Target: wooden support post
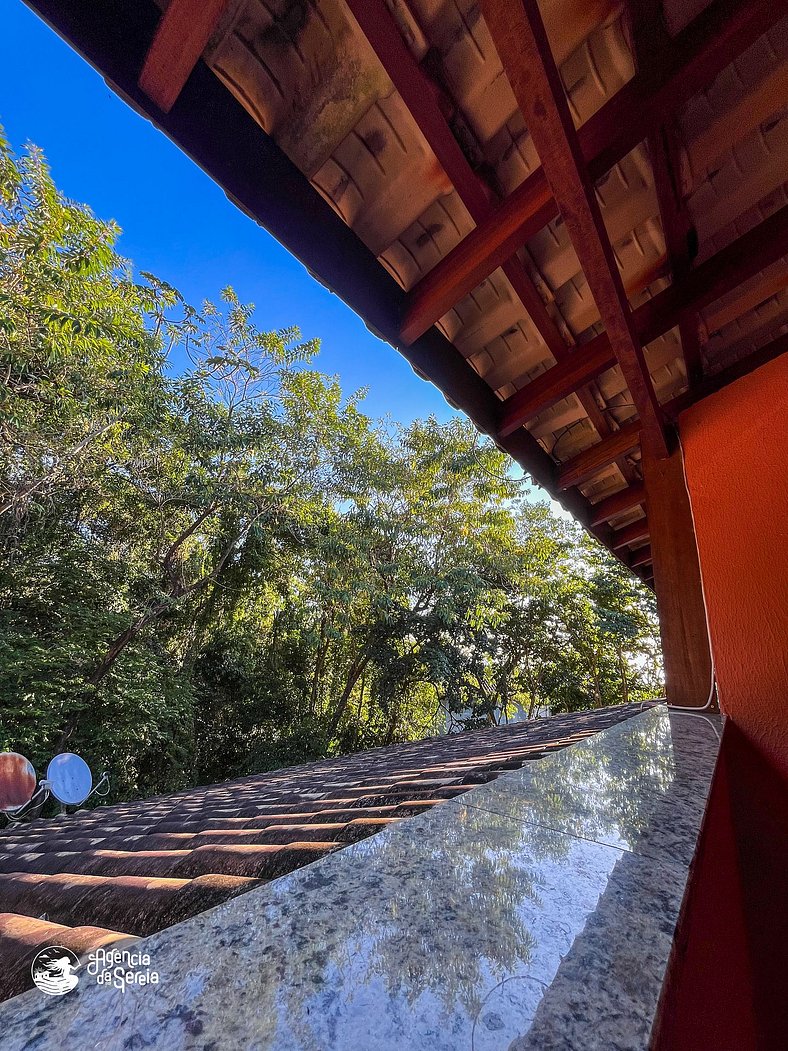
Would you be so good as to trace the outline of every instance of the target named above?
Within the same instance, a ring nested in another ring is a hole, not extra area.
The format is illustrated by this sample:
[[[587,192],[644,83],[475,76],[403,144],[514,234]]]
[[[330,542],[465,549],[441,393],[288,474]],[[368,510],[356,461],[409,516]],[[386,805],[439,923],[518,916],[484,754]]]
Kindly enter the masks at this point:
[[[667,458],[657,458],[644,442],[642,461],[645,482],[654,582],[658,606],[668,702],[682,706],[704,706],[710,693],[712,668],[697,549],[690,505],[685,483],[681,450],[677,449]]]

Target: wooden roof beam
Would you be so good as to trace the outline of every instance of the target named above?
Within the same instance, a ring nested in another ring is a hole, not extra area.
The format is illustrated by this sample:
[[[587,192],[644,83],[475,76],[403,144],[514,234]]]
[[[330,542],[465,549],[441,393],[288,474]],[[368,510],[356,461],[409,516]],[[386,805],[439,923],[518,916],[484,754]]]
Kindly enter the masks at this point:
[[[650,534],[649,524],[647,518],[643,518],[624,528],[613,532],[611,546],[617,551],[648,538]]]
[[[401,339],[407,345],[414,341],[499,267],[504,265],[519,249],[555,217],[557,208],[548,184],[540,172],[526,180],[499,206],[467,235],[414,286],[407,295],[401,329]]]
[[[647,344],[673,327],[687,314],[696,313],[776,261],[788,252],[788,204],[783,207],[743,235],[690,271],[681,283],[669,286],[635,311],[636,322],[643,342]]]
[[[370,44],[437,159],[475,223],[479,224],[496,214],[492,190],[485,186],[468,161],[441,110],[437,87],[422,70],[405,42],[384,0],[346,0],[347,6]],[[523,263],[510,252],[503,261],[504,272],[551,353],[560,356],[566,352],[566,345]],[[413,335],[400,333],[400,340],[407,346],[432,326],[434,318]]]
[[[788,205],[784,207],[691,271],[682,282],[668,287],[633,312],[635,325],[643,343],[647,344],[680,323],[683,317],[694,314],[752,277],[788,252]],[[587,344],[577,348],[567,357],[502,403],[500,434],[510,434],[544,409],[572,393],[579,380],[586,382],[615,365],[616,361],[606,333],[602,333]]]
[[[610,101],[588,120],[581,130],[581,140],[593,179],[600,177],[656,128],[684,102],[709,84],[734,60],[783,17],[784,9],[768,0],[715,0],[669,42],[662,33],[663,55],[647,71],[639,72],[618,91]]]
[[[619,515],[645,503],[646,497],[645,488],[641,483],[627,487],[593,505],[590,514],[590,520],[593,524],[600,525]]]
[[[559,489],[566,489],[581,484],[638,446],[641,434],[640,420],[635,420],[625,424],[610,436],[566,461],[559,467],[557,483]],[[788,332],[733,365],[707,378],[694,390],[681,395],[664,405],[666,417],[673,419],[686,409],[788,351]],[[597,526],[611,517],[643,502],[645,494],[641,486],[631,486],[591,507],[589,522]]]
[[[557,484],[559,489],[567,489],[583,483],[639,445],[641,433],[640,422],[634,419],[609,436],[559,466]],[[788,333],[740,361],[705,380],[699,387],[675,398],[664,406],[666,415],[672,419],[687,408],[720,390],[782,354],[788,352]],[[598,526],[618,514],[645,502],[645,491],[641,485],[632,485],[591,507],[589,525]],[[611,536],[611,547],[616,536],[615,531]]]
[[[563,490],[578,485],[587,480],[603,468],[608,466],[621,456],[626,454],[639,445],[641,429],[640,421],[635,420],[624,425],[608,437],[578,454],[561,465],[558,474],[558,487]]]
[[[444,115],[440,102],[440,89],[421,68],[403,39],[397,24],[383,0],[346,0],[349,8],[436,157],[476,224],[483,224],[498,213],[491,189],[483,184],[463,153]],[[513,254],[518,245],[513,238],[527,239],[521,227],[510,242],[512,247],[497,256],[498,262],[550,353],[560,362],[569,354],[569,349],[524,264]],[[406,299],[400,327],[400,345],[409,346],[421,335],[429,330],[439,316],[428,318],[421,316],[418,301],[414,316],[408,316],[413,302]],[[612,429],[592,390],[580,389],[578,397],[593,426],[602,437],[608,436]],[[460,246],[460,265],[467,271],[472,289],[482,278],[475,278],[476,252],[473,241],[464,248]],[[548,213],[532,201],[528,205],[533,233],[548,221]],[[427,298],[446,293],[440,287],[441,271],[433,271],[426,277],[431,291]],[[542,180],[543,209],[554,209],[549,188]],[[629,480],[626,463],[620,466]]]
[[[588,343],[573,349],[564,360],[537,377],[503,403],[504,409],[498,435],[505,437],[521,427],[525,421],[536,416],[543,410],[615,365],[617,359],[604,332]]]
[[[635,551],[630,560],[630,567],[634,569],[643,566],[652,564],[653,560],[650,544],[642,548]],[[644,573],[644,579],[648,575]]]
[[[526,122],[603,321],[644,429],[655,451],[667,455],[668,448],[662,411],[657,400],[615,257],[605,229],[598,200],[579,145],[562,82],[553,57],[536,0],[518,0],[517,4],[501,0],[482,0],[482,10]]]
[[[219,25],[232,0],[171,0],[159,24],[147,54],[138,82],[141,89],[163,112],[168,113],[176,102],[187,80]]]
[[[678,128],[675,115],[669,110],[664,112],[664,123],[652,124],[647,137],[648,150],[673,284],[680,282],[689,271],[692,263],[691,234],[694,228],[681,187]],[[652,78],[656,71],[668,64],[672,42],[664,22],[662,0],[632,0],[627,8],[638,72]],[[696,317],[685,317],[680,322],[679,329],[689,388],[695,386],[703,377],[703,365]]]
[[[671,417],[676,416],[683,410],[713,394],[765,364],[788,352],[788,332],[726,368],[706,377],[697,387],[678,396],[665,406],[666,410]]]
[[[600,177],[640,142],[649,129],[644,120],[649,113],[662,114],[672,111],[702,85],[701,74],[709,81],[782,16],[777,5],[764,1],[717,0],[672,40],[664,62],[648,75],[639,73],[578,130],[580,147],[593,179]],[[406,345],[423,333],[559,213],[543,170],[534,172],[410,290],[406,299],[401,336]]]

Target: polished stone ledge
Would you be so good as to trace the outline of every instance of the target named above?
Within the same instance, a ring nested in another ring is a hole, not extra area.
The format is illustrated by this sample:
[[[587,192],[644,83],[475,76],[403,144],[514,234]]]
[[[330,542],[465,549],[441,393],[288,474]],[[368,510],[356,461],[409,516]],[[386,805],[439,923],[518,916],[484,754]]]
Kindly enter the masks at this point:
[[[84,975],[76,991],[56,999],[34,990],[0,1006],[1,1045],[8,1051],[239,1049],[245,1051],[541,1051],[548,1049],[631,1049],[646,1048],[719,746],[720,718],[668,712],[661,705],[384,831],[261,888],[144,940],[161,983],[117,992]]]

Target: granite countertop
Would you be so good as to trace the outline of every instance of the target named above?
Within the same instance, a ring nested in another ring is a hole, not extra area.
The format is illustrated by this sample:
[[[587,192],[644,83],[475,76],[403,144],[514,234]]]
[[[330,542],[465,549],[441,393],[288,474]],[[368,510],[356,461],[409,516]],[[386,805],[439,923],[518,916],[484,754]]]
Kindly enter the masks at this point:
[[[719,746],[720,717],[671,713],[659,706],[478,788],[134,945],[145,950],[159,983],[112,988],[81,969],[79,986],[61,998],[33,990],[0,1006],[0,1030],[5,1051],[240,1049],[253,1051],[545,1051],[549,1049],[635,1049],[647,1046]]]

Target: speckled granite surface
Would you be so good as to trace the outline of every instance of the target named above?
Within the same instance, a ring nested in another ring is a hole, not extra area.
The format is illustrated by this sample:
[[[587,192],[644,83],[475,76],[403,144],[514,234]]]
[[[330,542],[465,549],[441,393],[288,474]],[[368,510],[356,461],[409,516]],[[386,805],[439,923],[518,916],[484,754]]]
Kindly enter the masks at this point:
[[[633,1049],[646,1047],[718,747],[719,719],[670,714],[660,706],[411,819],[303,869],[143,941],[160,983],[117,992],[84,972],[76,991],[55,999],[35,990],[0,1006],[1,1045],[8,1051],[239,1049],[246,1051],[519,1051],[534,1049]]]

